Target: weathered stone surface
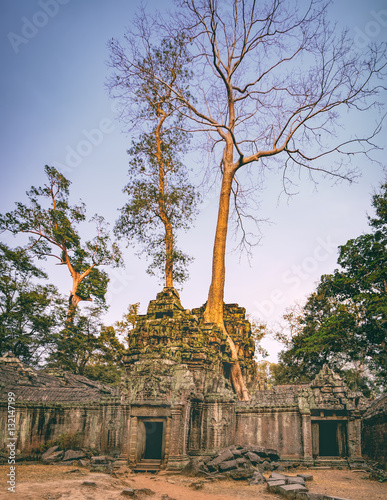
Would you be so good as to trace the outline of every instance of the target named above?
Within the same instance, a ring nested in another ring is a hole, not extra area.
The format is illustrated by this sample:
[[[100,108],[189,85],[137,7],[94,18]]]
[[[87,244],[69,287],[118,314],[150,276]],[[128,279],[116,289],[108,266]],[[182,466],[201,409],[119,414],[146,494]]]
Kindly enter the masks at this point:
[[[249,450],[262,458],[267,458],[268,456],[267,450],[261,446],[255,445],[249,445]]]
[[[59,450],[59,446],[51,446],[47,451],[42,454],[41,459],[44,461],[46,461],[48,457],[49,457],[55,452]]]
[[[261,473],[258,471],[256,471],[251,478],[248,479],[248,483],[251,485],[265,484],[266,482],[266,480],[262,473]]]
[[[313,475],[307,474],[297,474],[297,477],[300,477],[304,479],[304,481],[312,481],[313,479]]]
[[[382,464],[387,468],[387,394],[374,401],[364,415],[362,427],[362,451],[365,455]]]
[[[252,452],[248,452],[244,455],[254,464],[255,464],[263,462],[262,458],[256,454]]]
[[[227,472],[227,476],[235,480],[248,479],[252,477],[256,471],[255,469],[251,467],[252,468],[246,468],[234,469]]]
[[[230,461],[223,462],[219,464],[219,469],[222,471],[227,471],[232,469],[236,469],[238,467],[238,463],[237,460],[228,460]]]
[[[296,484],[288,484],[290,485],[285,485],[279,486],[277,491],[284,496],[288,498],[295,498],[294,493],[304,492],[308,492],[308,489],[304,486]]]
[[[270,480],[286,480],[287,476],[283,474],[275,472],[272,472],[270,476]]]
[[[82,446],[95,450],[93,454],[110,454],[127,458],[131,467],[142,458],[147,437],[141,426],[146,418],[157,420],[162,428],[162,441],[166,456],[160,457],[169,469],[182,468],[188,461],[187,456],[213,455],[201,469],[206,472],[219,470],[221,464],[236,461],[236,470],[245,469],[244,459],[252,461],[259,471],[279,469],[278,454],[312,463],[316,441],[312,438],[321,421],[329,419],[333,412],[345,423],[341,426],[346,430],[348,459],[351,464],[361,459],[360,444],[360,419],[365,401],[359,394],[349,391],[340,378],[326,366],[310,384],[282,386],[260,391],[248,402],[237,402],[229,381],[224,375],[230,355],[225,336],[218,327],[203,323],[203,307],[193,312],[184,309],[175,290],[166,288],[149,305],[147,315],[140,315],[124,362],[126,373],[119,389],[98,384],[85,378],[61,373],[56,374],[27,367],[11,355],[0,357],[0,403],[1,419],[6,413],[8,392],[15,392],[17,427],[20,431],[18,447],[23,454],[38,449],[44,441],[53,439],[62,434],[79,433]],[[241,355],[242,370],[249,376],[247,368],[251,360],[250,329],[243,309],[234,304],[225,305],[225,321]],[[91,463],[92,470],[109,468],[109,461],[94,459]]]
[[[210,466],[210,464],[215,466],[218,465],[223,462],[230,460],[232,460],[234,457],[233,453],[229,450],[226,450],[219,455],[219,456],[210,462],[207,463],[207,466]]]
[[[59,450],[57,451],[52,453],[43,461],[48,462],[57,462],[61,460],[64,454],[65,453],[61,450]]]
[[[249,462],[243,457],[239,457],[241,458],[237,458],[236,461],[238,465],[238,467],[243,466]]]
[[[303,478],[299,477],[295,477],[287,476],[286,481],[287,484],[299,484],[305,486],[305,482]]]
[[[86,453],[84,451],[72,450],[67,450],[64,455],[63,460],[64,461],[77,460],[86,457]]]
[[[114,461],[106,456],[103,455],[99,456],[95,456],[91,457],[91,463],[96,465],[103,464],[109,464],[110,461]]]
[[[279,480],[281,479],[274,480],[270,480],[270,478],[267,482],[267,488],[269,492],[271,492],[275,493],[279,491],[279,487],[286,485],[286,484],[285,480]]]

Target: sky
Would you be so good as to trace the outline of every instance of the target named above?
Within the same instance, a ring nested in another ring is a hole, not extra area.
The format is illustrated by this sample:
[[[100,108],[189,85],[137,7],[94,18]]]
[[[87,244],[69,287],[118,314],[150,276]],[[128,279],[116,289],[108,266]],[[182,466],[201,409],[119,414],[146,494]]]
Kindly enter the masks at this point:
[[[0,161],[0,213],[12,210],[16,201],[26,201],[25,192],[32,186],[45,183],[44,165],[56,166],[71,182],[71,199],[75,202],[82,198],[90,215],[101,213],[113,226],[126,199],[121,191],[127,182],[128,160],[127,153],[131,139],[116,119],[114,103],[105,91],[105,82],[109,72],[106,62],[108,58],[107,42],[111,38],[121,38],[141,2],[135,0],[1,0],[0,5],[1,108]],[[260,245],[254,248],[251,262],[237,253],[227,252],[225,302],[240,304],[251,315],[275,328],[288,307],[303,302],[314,289],[321,275],[333,272],[337,264],[338,246],[368,230],[367,213],[372,213],[371,196],[386,178],[386,171],[381,165],[354,158],[353,165],[362,170],[362,177],[355,183],[332,184],[332,180],[320,178],[316,186],[303,174],[296,180],[295,195],[289,198],[282,193],[281,177],[273,172],[266,178],[260,197],[260,217],[269,221],[262,224]],[[214,185],[205,195],[195,224],[188,233],[179,237],[181,248],[196,259],[189,269],[191,277],[180,292],[182,305],[189,310],[206,302],[211,274],[211,258],[216,218],[219,185]],[[111,279],[107,297],[110,307],[105,319],[108,324],[120,319],[130,303],[140,302],[144,314],[148,304],[162,288],[157,279],[146,275],[147,261],[136,256],[134,249],[123,246],[125,269],[109,271]],[[387,40],[387,6],[385,0],[333,0],[329,17],[338,23],[338,30],[347,26],[355,48],[361,52],[367,42]],[[64,295],[70,290],[71,282],[68,270],[46,263],[52,281]],[[366,123],[372,126],[377,117],[368,112],[359,123],[345,122],[343,133]],[[195,182],[201,182],[203,171],[197,167],[202,161],[200,156],[187,160],[194,171]],[[152,0],[145,3],[149,11],[173,7],[172,1],[157,2]],[[269,338],[264,343],[273,362],[281,346]],[[387,135],[385,128],[379,136],[379,144],[386,144]],[[18,242],[2,234],[2,239],[12,245]],[[386,153],[381,151],[376,157],[382,164]],[[230,240],[229,249],[236,245]]]

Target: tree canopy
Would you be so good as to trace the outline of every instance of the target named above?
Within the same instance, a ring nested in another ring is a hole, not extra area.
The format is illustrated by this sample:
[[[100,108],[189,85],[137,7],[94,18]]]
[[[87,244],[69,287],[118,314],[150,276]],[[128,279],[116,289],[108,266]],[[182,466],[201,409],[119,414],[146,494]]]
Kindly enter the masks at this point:
[[[42,362],[44,358],[55,346],[55,335],[63,319],[63,304],[56,288],[52,285],[45,284],[43,285],[38,282],[46,279],[47,275],[33,264],[31,260],[21,248],[11,249],[5,244],[0,243],[0,356],[10,351],[25,363],[34,365]]]
[[[61,265],[66,265],[72,278],[72,287],[69,298],[67,321],[72,323],[77,305],[80,301],[90,301],[94,298],[100,303],[104,303],[108,282],[108,274],[100,267],[105,265],[116,266],[121,265],[121,257],[119,249],[115,243],[111,243],[103,217],[96,215],[90,220],[96,227],[96,234],[94,238],[83,243],[78,229],[79,224],[86,221],[86,209],[84,203],[77,205],[69,205],[69,191],[70,181],[53,167],[45,166],[45,172],[49,182],[42,187],[32,187],[27,194],[29,205],[17,201],[15,210],[0,216],[0,229],[10,231],[13,235],[28,234],[29,241],[24,250],[30,255],[40,259],[53,258]]]
[[[179,104],[171,88],[180,88],[188,83],[190,76],[187,66],[186,40],[181,36],[174,39],[164,39],[155,47],[151,42],[150,25],[143,19],[137,22],[137,34],[130,32],[126,33],[127,46],[123,47],[116,39],[110,42],[111,63],[114,73],[108,84],[111,95],[122,102],[122,111],[121,116],[124,120],[134,124],[143,131],[132,143],[129,153],[130,157],[129,182],[123,190],[128,196],[128,201],[121,210],[121,215],[116,225],[115,232],[119,236],[128,238],[129,245],[136,241],[140,246],[141,252],[152,260],[147,272],[152,275],[157,274],[162,277],[166,287],[174,287],[174,282],[181,283],[187,279],[187,265],[191,259],[176,246],[177,231],[188,229],[192,222],[198,200],[196,190],[190,182],[182,159],[189,143],[189,135],[182,130],[182,117],[175,109]],[[154,74],[162,74],[168,86],[160,83]]]

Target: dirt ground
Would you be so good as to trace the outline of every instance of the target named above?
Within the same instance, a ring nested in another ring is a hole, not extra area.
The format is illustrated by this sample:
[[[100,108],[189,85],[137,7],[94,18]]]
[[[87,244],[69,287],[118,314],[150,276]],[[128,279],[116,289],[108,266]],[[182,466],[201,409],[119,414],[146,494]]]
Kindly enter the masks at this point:
[[[121,468],[121,473],[114,475],[90,472],[86,469],[75,466],[32,464],[16,464],[16,493],[7,493],[7,475],[10,466],[0,466],[0,499],[25,500],[110,500],[129,498],[120,494],[126,488],[140,489],[145,487],[156,493],[151,496],[144,495],[140,498],[158,500],[164,496],[164,500],[244,500],[248,499],[261,500],[273,500],[283,498],[278,495],[267,493],[265,485],[249,486],[246,481],[225,481],[205,482],[202,488],[196,491],[191,485],[201,479],[162,472],[156,475],[150,474],[136,474]],[[387,500],[387,482],[381,483],[373,480],[365,479],[366,474],[362,471],[338,470],[298,470],[290,475],[304,472],[313,475],[314,479],[308,485],[310,491],[329,494],[351,500]],[[95,483],[95,485],[82,485],[86,481]]]

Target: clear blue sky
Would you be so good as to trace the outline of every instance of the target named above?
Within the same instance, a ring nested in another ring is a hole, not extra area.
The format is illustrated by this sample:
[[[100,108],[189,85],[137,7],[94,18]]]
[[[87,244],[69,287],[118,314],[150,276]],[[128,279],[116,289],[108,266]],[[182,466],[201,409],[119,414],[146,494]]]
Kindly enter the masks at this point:
[[[108,72],[106,61],[108,57],[107,42],[109,38],[122,36],[140,2],[123,0],[2,0],[0,4],[1,96],[1,184],[0,213],[13,209],[14,201],[23,201],[27,188],[44,183],[43,165],[58,166],[72,182],[73,201],[81,198],[87,205],[89,214],[101,213],[113,224],[125,200],[121,191],[127,181],[128,161],[126,151],[130,145],[130,137],[122,133],[120,123],[115,121],[112,105],[103,86]],[[261,208],[261,217],[272,222],[262,226],[262,243],[255,250],[251,266],[237,255],[228,253],[225,301],[242,304],[249,313],[272,324],[280,319],[286,307],[304,300],[322,274],[332,272],[336,265],[337,246],[367,230],[366,212],[370,210],[371,194],[386,177],[383,168],[360,159],[353,161],[364,173],[357,184],[332,186],[331,181],[320,179],[318,190],[306,177],[299,179],[298,195],[290,199],[281,195],[281,179],[274,174],[266,179]],[[206,300],[210,278],[212,244],[216,217],[217,193],[216,189],[206,197],[195,226],[189,234],[180,238],[182,248],[196,258],[191,268],[191,279],[180,294],[185,308],[197,307]],[[140,301],[143,311],[161,288],[156,279],[145,275],[146,263],[138,259],[132,250],[125,250],[126,270],[113,273],[109,295],[111,306],[106,322],[112,322],[120,318],[129,303]],[[387,6],[385,1],[377,0],[362,1],[334,0],[330,16],[342,27],[347,25],[357,48],[361,51],[365,38],[375,41],[387,40]],[[70,288],[70,280],[65,270],[49,266],[54,282],[65,295]],[[147,4],[151,11],[155,5],[164,10],[173,3],[152,1]],[[369,115],[363,118],[371,124],[376,117]],[[268,344],[273,356],[278,349],[272,344]],[[77,147],[83,155],[73,156]],[[386,153],[381,153],[378,158],[383,161]],[[385,130],[380,138],[386,140]]]

